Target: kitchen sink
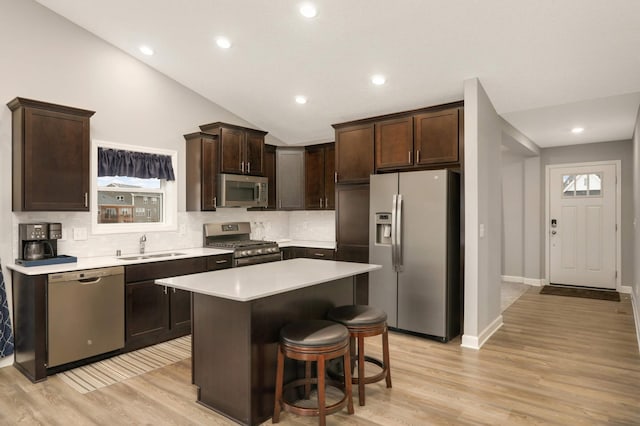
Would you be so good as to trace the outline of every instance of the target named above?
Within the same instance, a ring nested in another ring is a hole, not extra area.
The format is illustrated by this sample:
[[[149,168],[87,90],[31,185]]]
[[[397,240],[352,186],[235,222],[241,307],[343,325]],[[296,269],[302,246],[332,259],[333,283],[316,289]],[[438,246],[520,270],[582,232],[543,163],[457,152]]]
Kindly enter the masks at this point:
[[[130,256],[118,257],[119,260],[125,260],[129,261],[134,260],[139,260],[159,258],[170,257],[185,255],[185,253],[175,252],[170,253],[153,254],[145,255],[140,255]]]

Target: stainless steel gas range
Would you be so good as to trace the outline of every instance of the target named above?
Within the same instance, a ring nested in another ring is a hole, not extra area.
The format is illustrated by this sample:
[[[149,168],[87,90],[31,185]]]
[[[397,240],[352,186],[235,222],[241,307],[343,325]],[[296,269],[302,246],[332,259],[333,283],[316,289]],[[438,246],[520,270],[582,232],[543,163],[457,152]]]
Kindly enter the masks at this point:
[[[233,267],[242,266],[277,261],[281,260],[281,253],[278,244],[272,241],[256,240],[251,240],[250,236],[251,230],[251,226],[249,222],[228,222],[224,223],[208,223],[203,225],[204,229],[203,246],[207,247],[233,250]]]

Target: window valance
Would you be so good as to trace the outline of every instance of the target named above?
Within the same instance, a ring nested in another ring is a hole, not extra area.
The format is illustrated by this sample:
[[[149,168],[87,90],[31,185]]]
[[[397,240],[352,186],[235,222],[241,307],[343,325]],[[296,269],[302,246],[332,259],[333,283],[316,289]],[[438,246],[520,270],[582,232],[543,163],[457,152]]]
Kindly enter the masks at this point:
[[[124,176],[142,178],[148,179],[153,178],[164,179],[172,182],[175,178],[170,155],[165,155],[123,150],[98,147],[98,176]]]

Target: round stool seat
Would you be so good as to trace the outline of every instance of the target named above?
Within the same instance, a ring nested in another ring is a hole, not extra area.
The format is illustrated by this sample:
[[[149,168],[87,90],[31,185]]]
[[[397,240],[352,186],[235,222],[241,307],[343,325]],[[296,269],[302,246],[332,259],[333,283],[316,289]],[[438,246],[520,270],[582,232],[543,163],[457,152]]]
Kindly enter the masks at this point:
[[[314,347],[335,345],[341,343],[349,338],[349,331],[345,326],[332,321],[322,320],[309,320],[291,323],[282,328],[280,333],[281,343],[288,345]]]
[[[345,306],[341,306],[333,309],[328,313],[327,318],[332,321],[338,322],[347,326],[364,326],[386,322],[387,318],[387,313],[376,307],[364,305],[349,305]]]

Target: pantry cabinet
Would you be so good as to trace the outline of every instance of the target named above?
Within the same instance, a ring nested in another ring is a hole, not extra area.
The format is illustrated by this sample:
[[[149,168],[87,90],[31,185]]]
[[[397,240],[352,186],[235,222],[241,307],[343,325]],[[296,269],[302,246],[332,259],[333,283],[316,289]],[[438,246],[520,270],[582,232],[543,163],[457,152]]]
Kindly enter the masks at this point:
[[[17,97],[7,104],[12,113],[12,173],[12,211],[89,211],[90,165],[90,118],[95,112],[76,108]]]

